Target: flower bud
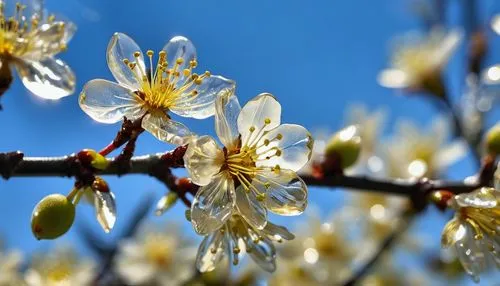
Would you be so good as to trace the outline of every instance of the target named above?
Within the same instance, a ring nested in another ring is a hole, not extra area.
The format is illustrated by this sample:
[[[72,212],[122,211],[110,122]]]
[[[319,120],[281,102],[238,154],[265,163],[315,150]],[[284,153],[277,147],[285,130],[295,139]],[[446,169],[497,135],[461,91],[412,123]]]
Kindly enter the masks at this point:
[[[54,239],[64,234],[69,230],[73,223],[75,215],[75,207],[72,203],[66,196],[59,194],[51,194],[42,199],[35,207],[32,214],[31,223],[32,231],[34,235],[38,240],[43,239]]]
[[[336,133],[330,140],[327,145],[325,151],[325,155],[330,156],[337,156],[340,161],[340,165],[342,169],[348,168],[354,164],[358,158],[361,150],[361,138],[359,135],[359,130],[357,126],[353,125],[345,128]]]
[[[165,212],[175,205],[178,199],[178,197],[177,193],[173,192],[169,192],[158,201],[156,208],[155,214],[158,216],[162,215]]]
[[[451,199],[453,198],[454,194],[448,191],[444,190],[438,190],[440,191],[436,191],[431,194],[430,199],[439,209],[443,211],[447,209],[448,206]]]
[[[495,155],[500,154],[500,123],[497,123],[487,132],[486,137],[486,144],[487,152]]]
[[[90,166],[94,168],[99,170],[103,170],[107,168],[109,164],[108,160],[103,156],[94,150],[90,149],[84,149],[77,154],[77,156],[81,163],[85,165]]]

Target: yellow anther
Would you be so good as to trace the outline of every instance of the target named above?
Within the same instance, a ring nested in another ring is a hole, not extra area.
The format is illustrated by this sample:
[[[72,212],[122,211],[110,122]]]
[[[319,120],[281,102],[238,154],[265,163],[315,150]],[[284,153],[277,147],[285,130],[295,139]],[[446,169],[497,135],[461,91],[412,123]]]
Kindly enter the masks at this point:
[[[139,51],[135,51],[137,52],[133,52],[135,53],[133,54],[135,58],[136,58],[140,57],[141,53]]]
[[[241,250],[237,247],[236,247],[234,248],[233,249],[233,253],[235,254],[239,254]]]
[[[280,140],[284,137],[283,136],[280,132],[278,135],[277,133],[276,139]]]
[[[277,157],[281,156],[282,152],[281,150],[277,149],[276,152],[276,156],[279,156]]]
[[[256,198],[257,200],[261,202],[265,200],[266,196],[264,193],[261,193],[257,195]]]
[[[176,77],[179,77],[180,76],[180,72],[178,71],[176,71],[172,74]]]
[[[270,118],[266,118],[264,121],[265,124],[267,125],[271,123],[271,119]]]
[[[267,139],[264,140],[264,145],[267,146],[270,144],[270,141]]]
[[[211,75],[212,74],[208,71],[205,71],[204,75],[206,76],[204,77],[210,77]]]
[[[250,132],[254,132],[255,131],[255,127],[253,126],[252,125],[249,129]]]
[[[152,50],[148,50],[147,53],[148,56],[151,57],[153,56],[154,52]]]
[[[203,81],[202,78],[199,77],[195,79],[194,82],[195,84],[200,85],[202,82]]]
[[[197,95],[198,93],[198,91],[196,90],[192,90],[191,93],[193,95]]]
[[[128,65],[130,61],[127,59],[123,59],[123,63],[127,65]]]
[[[194,72],[191,76],[192,80],[194,80],[198,79],[199,75],[195,73]]]
[[[55,18],[55,15],[52,14],[48,17],[47,22],[50,23],[54,22]]]
[[[197,66],[197,61],[193,59],[193,60],[190,61],[190,65],[193,69],[194,68]]]
[[[279,165],[277,165],[271,170],[273,170],[275,174],[279,174],[280,173],[280,169],[281,169]]]
[[[133,70],[135,68],[136,64],[137,63],[132,62],[131,61],[128,65],[131,70]]]
[[[265,188],[268,189],[270,188],[270,183],[269,182],[265,182],[264,185]]]
[[[213,248],[211,248],[210,251],[212,254],[216,254],[217,253],[217,249]]]
[[[179,57],[179,58],[176,59],[176,63],[179,65],[183,63],[184,61],[184,59]]]
[[[188,69],[184,69],[183,72],[184,77],[188,77],[190,75],[191,71]]]
[[[160,59],[161,58],[165,58],[166,56],[166,52],[162,50],[162,51],[159,52]]]
[[[148,77],[145,75],[142,76],[142,81],[144,82],[148,82]]]

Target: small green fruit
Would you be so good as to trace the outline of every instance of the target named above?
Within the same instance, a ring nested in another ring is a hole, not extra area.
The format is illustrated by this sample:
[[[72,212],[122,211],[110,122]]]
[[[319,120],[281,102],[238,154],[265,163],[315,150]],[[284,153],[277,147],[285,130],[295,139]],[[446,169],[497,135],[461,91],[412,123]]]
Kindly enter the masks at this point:
[[[336,133],[330,140],[327,145],[324,153],[328,156],[340,156],[340,165],[342,169],[348,168],[354,164],[357,160],[359,156],[361,149],[361,137],[359,136],[359,132],[358,127],[354,126],[349,126]]]
[[[68,200],[66,196],[59,194],[51,194],[42,199],[35,207],[32,214],[31,223],[32,231],[34,235],[38,240],[43,239],[54,239],[62,235],[68,231],[74,222],[75,214],[75,207],[70,200]]]
[[[486,146],[488,153],[498,155],[496,154],[500,154],[500,123],[497,123],[487,132],[486,137]]]

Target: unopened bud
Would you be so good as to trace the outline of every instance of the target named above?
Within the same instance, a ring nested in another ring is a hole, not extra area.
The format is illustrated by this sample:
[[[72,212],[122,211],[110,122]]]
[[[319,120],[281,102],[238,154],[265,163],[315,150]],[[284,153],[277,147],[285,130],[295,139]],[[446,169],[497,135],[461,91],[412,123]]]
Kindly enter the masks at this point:
[[[352,125],[345,128],[338,132],[331,138],[326,147],[325,151],[325,155],[330,156],[337,156],[340,160],[340,165],[342,169],[348,168],[354,164],[357,160],[359,156],[361,149],[361,138],[359,135],[359,130],[357,126]]]
[[[71,227],[74,221],[75,213],[75,208],[71,201],[65,196],[61,194],[51,194],[42,199],[35,207],[32,214],[31,223],[32,231],[34,235],[38,240],[43,239],[54,239],[66,233]]]
[[[103,156],[94,150],[90,149],[84,149],[77,154],[77,156],[81,163],[85,165],[90,166],[94,168],[99,170],[103,170],[107,168],[109,164],[108,160]]]
[[[162,215],[165,212],[175,205],[178,199],[178,197],[177,193],[173,192],[169,192],[158,201],[156,208],[155,214],[158,216]]]
[[[500,123],[497,123],[487,132],[486,137],[486,144],[487,152],[491,154],[496,155],[500,154]]]
[[[430,199],[439,209],[443,211],[446,210],[449,205],[449,201],[453,198],[454,194],[448,191],[444,190],[440,190],[440,191],[433,192],[430,197]]]
[[[110,191],[109,187],[105,180],[100,177],[98,177],[96,176],[91,186],[91,187],[93,191],[97,191],[105,193],[109,193]]]

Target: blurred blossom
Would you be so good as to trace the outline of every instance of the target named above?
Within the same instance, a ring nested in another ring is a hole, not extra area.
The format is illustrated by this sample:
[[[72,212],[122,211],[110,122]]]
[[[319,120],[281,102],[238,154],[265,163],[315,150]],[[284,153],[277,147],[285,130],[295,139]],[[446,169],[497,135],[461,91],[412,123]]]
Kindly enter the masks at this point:
[[[366,105],[359,104],[357,105],[353,105],[348,108],[346,116],[347,125],[355,125],[359,126],[359,130],[362,141],[362,158],[368,159],[376,150],[380,134],[383,130],[383,126],[385,121],[386,115],[385,111],[381,109],[370,111]]]
[[[500,14],[497,14],[492,18],[491,23],[491,27],[496,33],[500,35]]]
[[[435,28],[426,35],[418,35],[412,33],[403,38],[400,44],[396,47],[391,59],[391,67],[382,71],[378,77],[378,82],[383,86],[391,88],[399,88],[406,89],[410,91],[430,91],[439,93],[442,92],[441,73],[450,58],[458,46],[462,37],[462,33],[456,30],[449,31],[445,31],[439,28]]]
[[[220,140],[224,145],[223,149],[209,136],[201,136],[190,142],[184,156],[185,167],[194,183],[201,186],[194,199],[191,208],[191,221],[197,233],[204,235],[218,231],[231,216],[235,212],[256,230],[265,229],[269,212],[289,216],[302,214],[307,205],[307,186],[295,172],[301,168],[309,161],[314,142],[310,134],[303,126],[292,124],[281,124],[281,106],[272,94],[265,93],[257,96],[241,108],[236,96],[231,93],[221,93],[216,102],[216,130]]]
[[[138,237],[121,241],[115,263],[116,272],[123,278],[127,285],[181,285],[194,275],[195,267],[194,263],[195,259],[196,249],[191,246],[193,242],[181,235],[180,230],[174,225],[169,224],[168,228],[161,229],[152,225],[145,228],[138,232]]]
[[[309,212],[306,220],[303,225],[296,230],[297,235],[294,240],[282,245],[278,249],[279,267],[276,273],[269,281],[269,285],[324,285],[338,284],[350,277],[352,265],[355,259],[357,252],[356,248],[360,246],[353,237],[348,236],[352,233],[347,224],[352,217],[333,215],[326,221],[322,221],[317,213]],[[338,211],[348,213],[344,208]]]
[[[449,142],[447,141],[449,136],[449,124],[445,118],[439,117],[432,121],[429,131],[420,129],[411,122],[407,121],[403,121],[398,124],[398,130],[391,140],[386,144],[384,149],[386,164],[385,168],[387,176],[395,178],[419,178],[423,177],[436,178],[448,167],[464,157],[467,151],[467,145],[463,140],[459,139]]]
[[[131,120],[142,118],[142,127],[161,141],[180,145],[186,143],[193,135],[186,126],[171,119],[167,112],[171,112],[180,116],[201,119],[213,116],[215,111],[214,102],[217,94],[223,90],[234,90],[235,86],[234,82],[223,77],[212,75],[207,71],[199,75],[193,72],[198,65],[194,44],[188,39],[181,36],[176,36],[169,41],[158,54],[158,60],[156,66],[152,65],[154,53],[151,49],[146,52],[150,68],[146,68],[143,53],[135,41],[125,34],[121,33],[115,33],[108,44],[107,53],[107,59],[108,67],[118,83],[100,79],[95,79],[88,82],[81,93],[79,103],[83,111],[96,121],[109,124],[119,122],[125,117]]]
[[[28,285],[33,286],[53,286],[92,285],[96,274],[96,264],[91,260],[79,258],[72,249],[60,247],[48,253],[34,256],[28,269],[25,274],[25,278]]]
[[[0,286],[12,286],[12,285],[16,286],[25,285],[22,275],[20,271],[21,266],[22,262],[22,254],[16,251],[6,252],[0,249]]]
[[[496,265],[500,265],[500,243],[498,239],[498,234],[500,231],[500,192],[492,188],[482,188],[473,192],[457,195],[450,202],[451,207],[456,211],[453,219],[447,223],[442,232],[442,247],[453,249],[465,270],[477,283],[479,280],[479,274],[486,271],[491,266]]]
[[[404,271],[398,268],[394,261],[388,255],[384,255],[377,264],[377,266],[374,271],[362,279],[359,285],[364,286],[374,286],[397,285],[417,286],[432,285],[427,279],[424,273],[418,272],[417,270],[413,269],[409,271]]]
[[[311,157],[309,161],[299,170],[296,172],[300,175],[312,175],[314,170],[314,166],[321,163],[324,159],[326,145],[332,134],[332,132],[325,130],[320,129],[315,132],[313,137],[314,139],[314,143],[313,148],[311,152]]]
[[[43,0],[13,1],[0,1],[0,18],[3,24],[0,30],[0,77],[3,82],[11,80],[12,78],[10,69],[15,67],[25,87],[37,96],[47,99],[58,99],[73,93],[75,85],[75,77],[69,66],[59,59],[53,57],[65,50],[77,27],[71,23],[55,19],[54,15],[46,16],[43,12]]]

